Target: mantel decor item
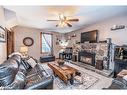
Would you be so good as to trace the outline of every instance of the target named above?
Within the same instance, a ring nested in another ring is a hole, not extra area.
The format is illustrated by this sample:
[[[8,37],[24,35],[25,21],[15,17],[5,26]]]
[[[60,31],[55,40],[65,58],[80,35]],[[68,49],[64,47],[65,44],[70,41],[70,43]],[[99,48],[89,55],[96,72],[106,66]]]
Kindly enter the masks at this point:
[[[0,27],[0,42],[4,42],[5,44],[6,40],[6,33],[5,29],[1,26]]]
[[[113,30],[125,29],[125,25],[115,25],[110,29]]]
[[[30,37],[27,37],[23,39],[23,43],[25,46],[29,46],[28,47],[33,45],[34,44],[34,40]]]
[[[75,32],[71,37],[76,37],[76,36]]]
[[[64,60],[59,59],[57,62],[59,66],[63,66],[64,64]]]

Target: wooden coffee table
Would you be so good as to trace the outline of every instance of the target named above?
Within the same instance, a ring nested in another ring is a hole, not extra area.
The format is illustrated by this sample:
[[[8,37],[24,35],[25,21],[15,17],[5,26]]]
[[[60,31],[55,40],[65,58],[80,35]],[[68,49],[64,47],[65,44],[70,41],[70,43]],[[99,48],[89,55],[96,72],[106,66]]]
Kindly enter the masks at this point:
[[[49,64],[48,62],[48,66],[53,70],[55,76],[57,76],[67,84],[69,80],[71,85],[72,84],[73,84],[74,79],[73,81],[73,79],[75,75],[78,70],[74,68],[64,64],[63,66],[60,66],[56,63],[58,62],[50,62]]]

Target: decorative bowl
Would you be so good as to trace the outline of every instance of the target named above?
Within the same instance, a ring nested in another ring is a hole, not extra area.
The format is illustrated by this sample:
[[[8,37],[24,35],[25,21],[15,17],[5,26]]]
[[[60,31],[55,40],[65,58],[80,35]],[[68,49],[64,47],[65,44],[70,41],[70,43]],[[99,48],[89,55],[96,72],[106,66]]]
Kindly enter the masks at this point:
[[[64,60],[58,60],[57,62],[59,66],[63,66],[64,64]]]

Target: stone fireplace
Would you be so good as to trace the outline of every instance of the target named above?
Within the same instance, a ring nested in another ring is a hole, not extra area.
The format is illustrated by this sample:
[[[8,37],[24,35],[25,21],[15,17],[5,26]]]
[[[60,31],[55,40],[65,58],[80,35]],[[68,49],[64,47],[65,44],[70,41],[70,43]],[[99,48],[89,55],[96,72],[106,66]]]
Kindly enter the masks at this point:
[[[101,43],[86,43],[74,44],[73,47],[73,54],[76,55],[77,55],[78,59],[78,61],[77,62],[71,61],[73,63],[77,65],[85,68],[86,69],[90,70],[95,71],[95,72],[105,76],[106,76],[110,77],[108,76],[112,75],[113,68],[111,67],[113,64],[112,59],[113,61],[112,52],[112,44],[108,43],[103,43],[99,42]]]
[[[79,51],[78,54],[78,61],[80,62],[84,62],[82,63],[88,64],[94,66],[95,66],[95,53],[93,53],[85,51]]]
[[[88,64],[91,60],[91,59],[88,59],[91,57],[85,58],[84,59],[84,55],[86,57],[87,55],[91,56],[89,55],[93,56],[92,59],[92,63],[93,61],[95,62],[91,64],[93,65],[92,66],[96,65],[96,62],[99,60],[103,61],[103,64],[104,68],[102,69],[107,70],[112,69],[112,70],[114,69],[110,66],[112,66],[112,61],[110,60],[113,60],[112,53],[112,51],[110,47],[111,47],[111,44],[107,43],[82,43],[78,44],[75,44],[73,48],[73,51],[78,53],[75,55],[78,55],[78,61],[81,62],[87,63],[83,61],[87,61],[87,60],[89,61]],[[82,53],[82,52],[86,52],[87,53]],[[81,59],[80,57],[81,55]],[[95,57],[95,61],[94,59]]]

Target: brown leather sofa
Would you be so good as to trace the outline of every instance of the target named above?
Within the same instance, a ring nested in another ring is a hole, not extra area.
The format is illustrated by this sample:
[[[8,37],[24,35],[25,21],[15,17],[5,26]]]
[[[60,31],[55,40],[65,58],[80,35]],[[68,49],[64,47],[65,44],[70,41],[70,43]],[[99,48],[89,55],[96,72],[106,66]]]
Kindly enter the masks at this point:
[[[48,71],[46,71],[38,62],[34,68],[32,68],[27,62],[27,58],[26,60],[22,60],[22,58],[18,55],[14,55],[7,60],[1,64],[0,65],[0,89],[6,90],[15,89],[52,89],[53,85],[53,79],[52,75],[49,74]]]

